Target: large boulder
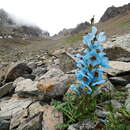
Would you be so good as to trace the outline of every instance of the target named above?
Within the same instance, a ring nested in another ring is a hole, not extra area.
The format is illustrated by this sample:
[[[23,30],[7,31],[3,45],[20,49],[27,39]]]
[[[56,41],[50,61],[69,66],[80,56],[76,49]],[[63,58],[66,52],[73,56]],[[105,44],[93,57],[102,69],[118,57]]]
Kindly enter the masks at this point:
[[[38,90],[42,92],[43,93],[45,97],[49,98],[53,98],[62,96],[66,93],[65,92],[69,89],[70,83],[71,85],[74,80],[74,76],[72,75],[65,74],[64,76],[60,77],[55,77],[43,79],[38,82],[37,86]]]
[[[35,79],[34,78],[32,75],[31,77],[32,69],[28,67],[25,63],[18,63],[16,64],[11,66],[6,74],[5,78],[5,82],[11,82],[15,80],[15,79],[19,77],[31,78]]]

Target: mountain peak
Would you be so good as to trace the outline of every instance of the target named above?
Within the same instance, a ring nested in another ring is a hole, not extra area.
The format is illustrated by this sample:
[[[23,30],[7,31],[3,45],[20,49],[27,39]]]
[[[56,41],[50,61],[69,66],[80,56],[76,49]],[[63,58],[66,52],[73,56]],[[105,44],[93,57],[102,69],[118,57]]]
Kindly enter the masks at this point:
[[[104,22],[110,19],[119,15],[126,15],[127,13],[130,9],[130,3],[127,4],[123,6],[118,7],[112,6],[108,8],[107,9],[103,15],[100,20],[100,22]]]

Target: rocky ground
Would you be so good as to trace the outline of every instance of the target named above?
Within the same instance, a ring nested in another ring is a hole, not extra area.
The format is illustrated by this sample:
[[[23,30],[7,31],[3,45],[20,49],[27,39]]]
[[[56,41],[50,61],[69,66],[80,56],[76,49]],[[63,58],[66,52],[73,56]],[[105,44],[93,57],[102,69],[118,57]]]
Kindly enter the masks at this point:
[[[50,102],[55,99],[62,101],[65,93],[67,93],[70,85],[72,83],[75,81],[75,59],[74,54],[82,51],[82,47],[77,48],[59,49],[51,53],[47,51],[40,50],[37,54],[29,55],[27,57],[23,57],[18,60],[17,57],[21,56],[21,52],[16,55],[17,60],[11,61],[6,59],[1,61],[0,68],[1,73],[0,74],[0,130],[56,130],[55,125],[64,121],[63,113],[56,111],[53,106],[50,105]],[[105,99],[97,108],[95,112],[100,119],[104,119],[109,113],[102,105],[106,102],[111,102],[116,110],[117,109],[121,108],[122,105],[126,105],[126,109],[130,112],[130,49],[127,47],[130,47],[130,34],[125,35],[116,37],[115,36],[107,41],[104,45],[105,51],[110,60],[111,69],[106,69],[104,75],[107,79],[107,82],[101,88],[97,92],[99,94],[106,92],[113,96],[109,99]],[[97,125],[94,124],[87,119],[85,121],[74,124],[69,126],[68,130],[79,130],[96,129]]]

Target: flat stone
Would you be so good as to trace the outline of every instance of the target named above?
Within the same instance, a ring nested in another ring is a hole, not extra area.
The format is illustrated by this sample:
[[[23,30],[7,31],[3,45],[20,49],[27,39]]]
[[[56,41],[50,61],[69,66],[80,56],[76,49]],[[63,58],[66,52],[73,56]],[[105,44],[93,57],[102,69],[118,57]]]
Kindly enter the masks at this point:
[[[105,50],[106,55],[108,56],[110,60],[122,61],[126,61],[127,62],[128,61],[129,63],[130,59],[130,49],[127,48],[119,45],[118,46],[116,45],[114,46],[106,47]]]
[[[129,83],[128,80],[127,80],[122,77],[110,77],[109,80],[110,80],[112,84],[117,85],[125,86],[126,85]]]
[[[10,125],[10,129],[12,129],[18,126],[27,118],[28,114],[27,109],[23,109],[25,110],[18,111],[17,113],[13,114],[11,120]]]
[[[64,75],[64,72],[57,68],[50,68],[49,71],[39,78],[39,80],[49,78],[56,77],[60,77]]]
[[[111,100],[111,103],[115,109],[118,109],[122,107],[121,103],[116,100]]]
[[[1,121],[3,119],[10,119],[12,116],[14,114],[21,110],[25,109],[32,103],[31,99],[21,99],[17,97],[13,97],[10,99],[4,100],[1,102],[0,103],[0,117]]]
[[[95,112],[98,117],[102,118],[106,118],[110,113],[111,112],[108,112],[100,110],[97,109]]]
[[[123,76],[126,72],[127,74],[130,73],[130,63],[117,61],[110,61],[109,64],[111,67],[110,69],[105,69],[105,73],[106,71],[109,75],[114,76],[119,76],[123,74]]]
[[[5,86],[0,87],[0,97],[2,97],[6,95],[12,91],[13,87],[13,83],[11,82],[4,85]]]
[[[60,112],[56,111],[54,107],[53,106],[49,106],[47,110],[44,112],[43,117],[42,126],[42,130],[58,130],[54,127],[58,124],[61,123],[63,123],[63,114]]]
[[[16,83],[15,81],[15,87],[16,85],[15,91],[16,93],[22,91],[34,91],[38,89],[35,87],[37,83],[36,81],[32,81],[31,79],[26,79],[22,80]]]

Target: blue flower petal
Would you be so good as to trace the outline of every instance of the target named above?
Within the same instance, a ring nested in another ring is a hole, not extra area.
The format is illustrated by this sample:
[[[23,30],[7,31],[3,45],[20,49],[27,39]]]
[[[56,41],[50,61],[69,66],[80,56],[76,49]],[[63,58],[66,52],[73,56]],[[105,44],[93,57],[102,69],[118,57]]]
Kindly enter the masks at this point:
[[[95,34],[96,34],[97,30],[98,29],[94,26],[92,26],[92,33]]]
[[[96,82],[95,82],[92,84],[93,86],[105,83],[107,81],[105,80],[100,80]]]
[[[80,93],[77,88],[73,83],[70,87],[70,89],[77,93],[79,96],[80,94]]]
[[[103,42],[105,42],[106,38],[106,37],[104,32],[100,32],[97,36],[98,37],[96,37],[98,41],[102,43]]]

